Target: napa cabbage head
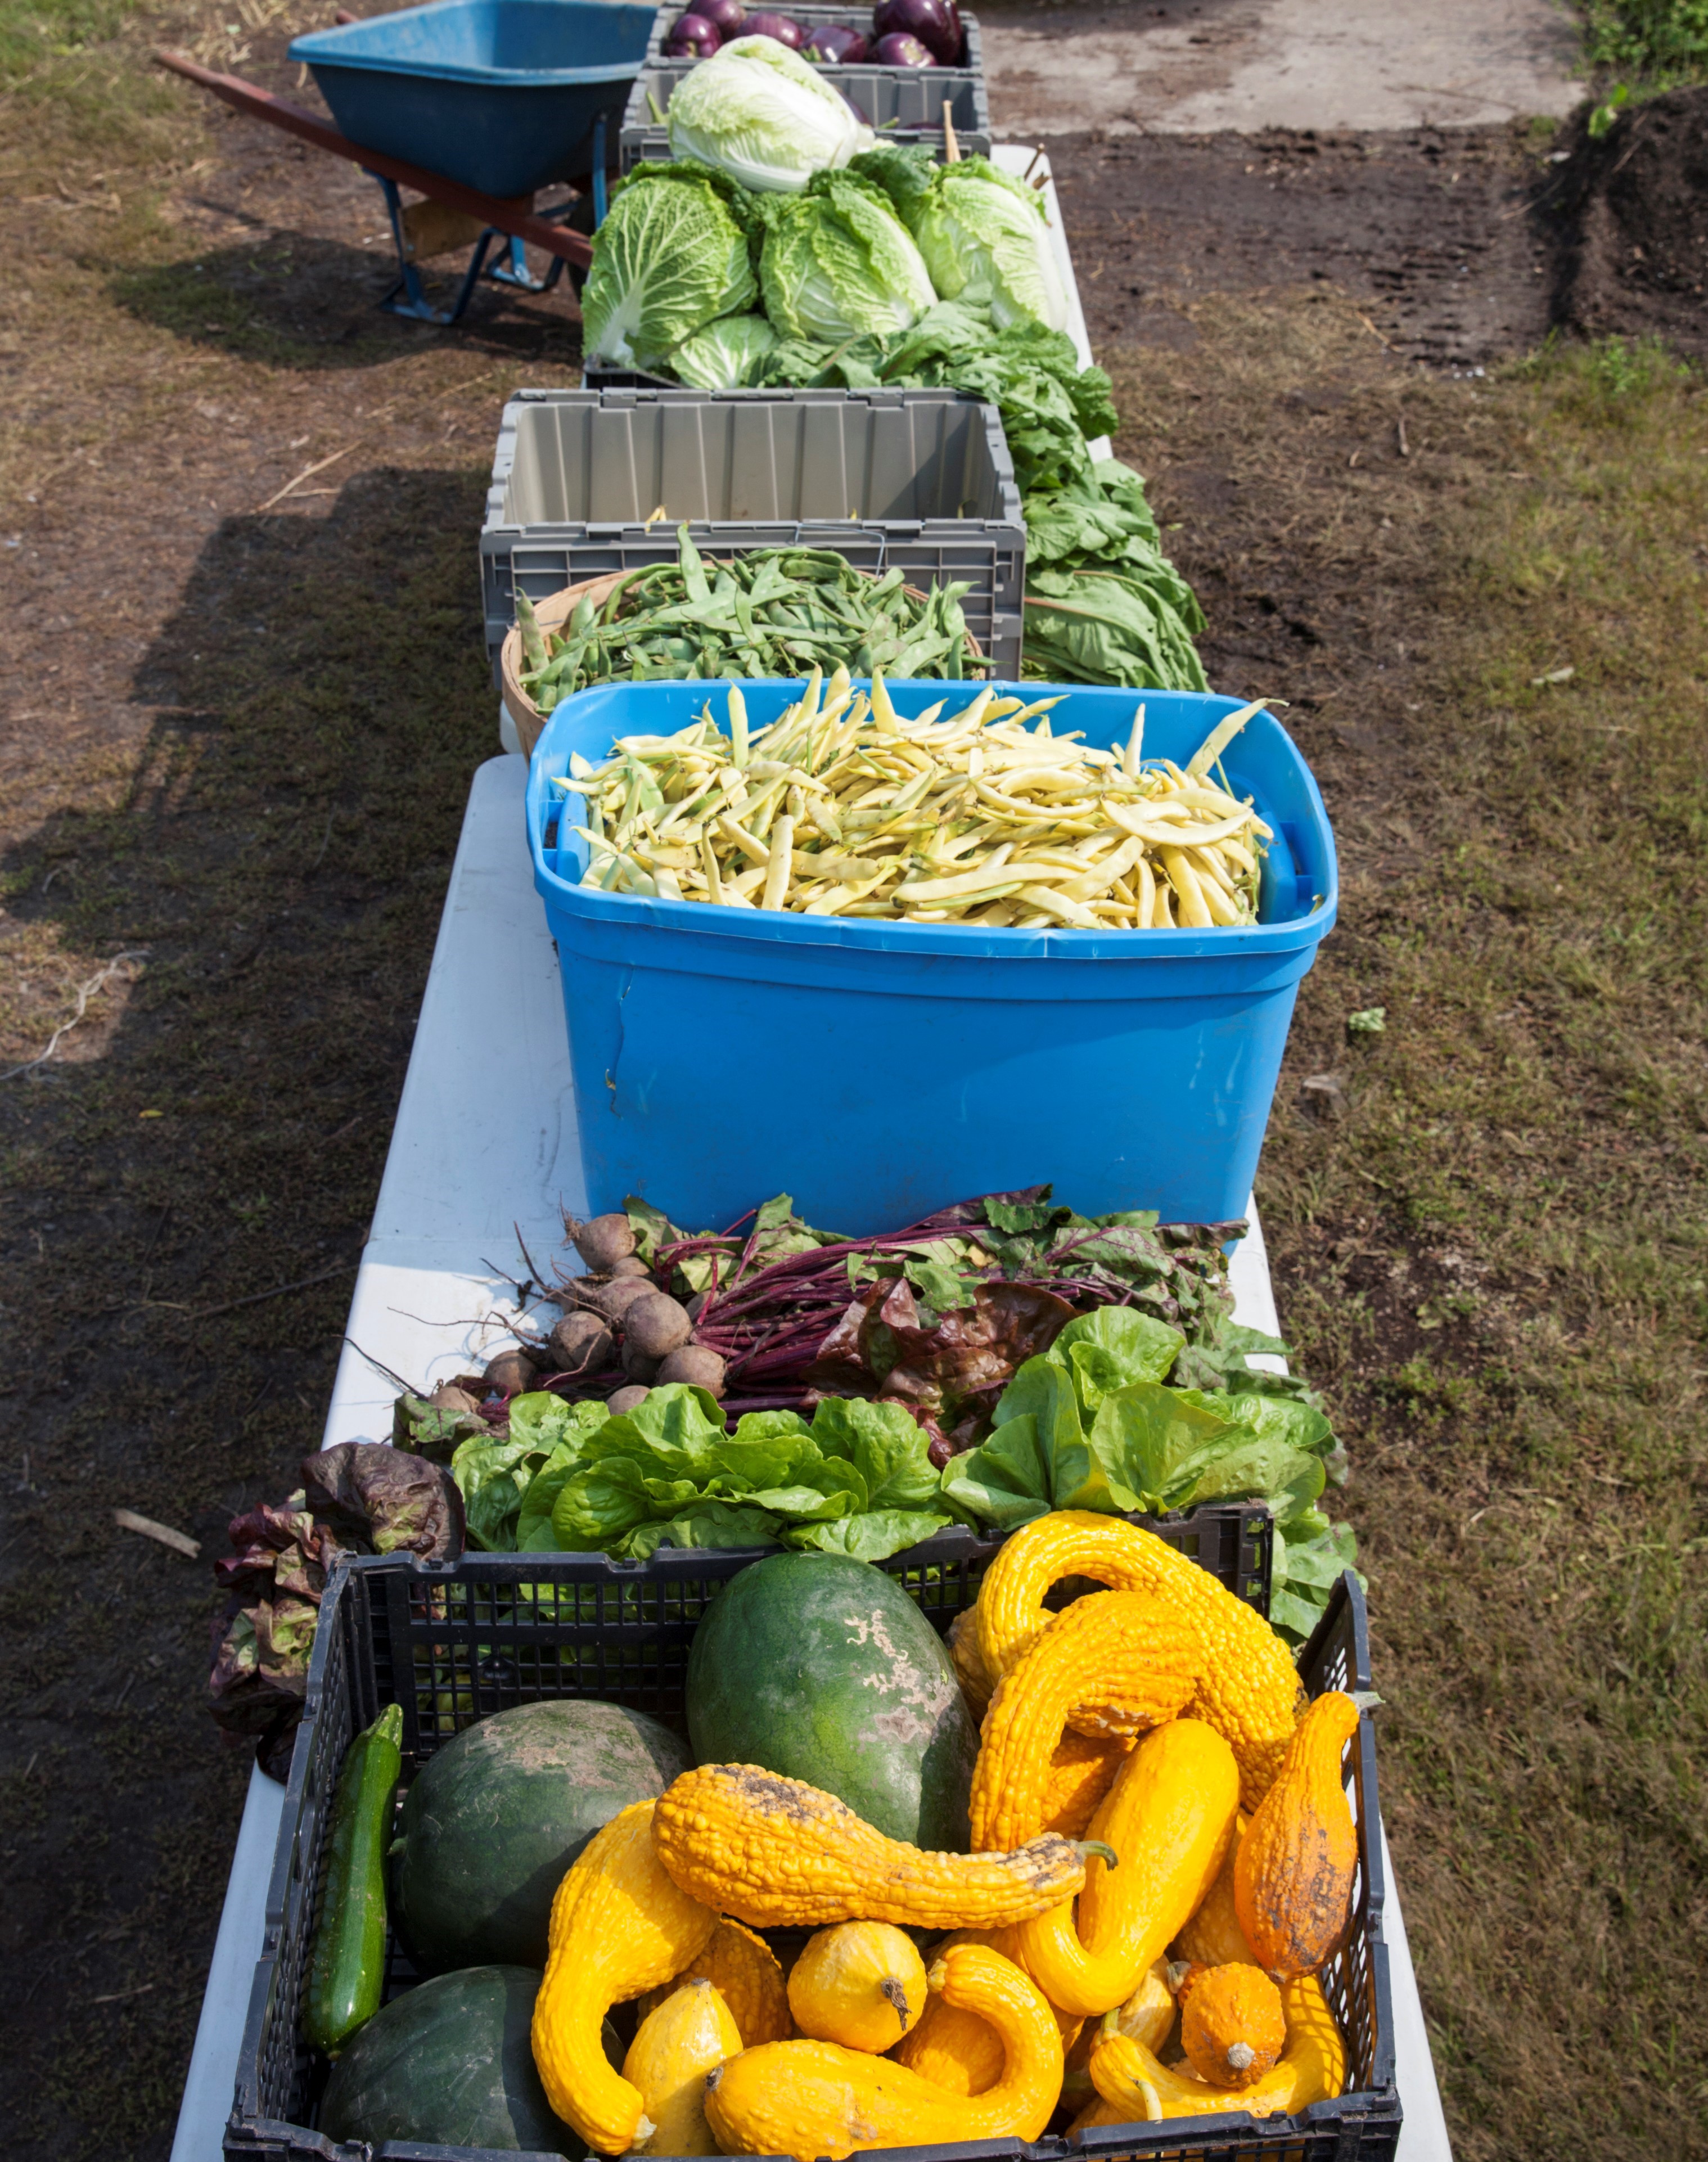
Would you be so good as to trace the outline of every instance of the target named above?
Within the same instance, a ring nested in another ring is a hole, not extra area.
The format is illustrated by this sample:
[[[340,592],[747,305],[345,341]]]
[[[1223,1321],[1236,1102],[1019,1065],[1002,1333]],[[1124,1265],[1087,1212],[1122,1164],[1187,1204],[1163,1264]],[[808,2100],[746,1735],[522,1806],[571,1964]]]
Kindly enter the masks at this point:
[[[920,252],[884,191],[857,175],[838,172],[818,175],[800,197],[767,201],[761,207],[765,230],[760,265],[765,312],[785,338],[835,343],[867,335],[886,338],[907,331],[937,300],[934,287]]]
[[[746,196],[723,177],[690,167],[644,164],[614,193],[608,215],[593,239],[593,260],[582,295],[584,358],[609,366],[651,368],[661,364],[673,349],[718,317],[750,309],[758,294],[745,221]]]
[[[937,289],[946,298],[985,296],[998,329],[1029,318],[1057,331],[1065,330],[1068,311],[1068,293],[1052,252],[1045,207],[1038,192],[978,155],[936,168],[928,186],[904,201],[904,213]]]
[[[745,188],[765,192],[799,192],[818,171],[846,166],[851,158],[873,144],[873,133],[823,76],[776,39],[755,36],[734,40],[690,70],[672,92],[666,117],[672,156],[698,160],[728,175]]]
[[[753,385],[760,368],[781,343],[777,332],[765,316],[753,313],[720,317],[677,347],[669,358],[671,372],[687,386],[704,390],[718,390]]]

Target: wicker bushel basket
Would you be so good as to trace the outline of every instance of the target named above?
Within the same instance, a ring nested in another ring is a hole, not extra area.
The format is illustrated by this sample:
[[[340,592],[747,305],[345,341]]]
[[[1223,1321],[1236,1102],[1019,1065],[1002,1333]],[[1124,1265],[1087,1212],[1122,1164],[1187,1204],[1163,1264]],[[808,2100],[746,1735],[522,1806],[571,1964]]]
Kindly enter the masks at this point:
[[[520,631],[513,623],[504,640],[499,658],[503,702],[516,728],[523,755],[530,758],[546,721],[521,683],[522,659]],[[542,633],[559,630],[583,596],[600,604],[630,572],[619,571],[567,587],[533,604]],[[983,648],[969,630],[965,634],[968,661],[975,665],[984,661]],[[911,598],[922,601],[927,597],[920,589],[910,586],[903,588]]]

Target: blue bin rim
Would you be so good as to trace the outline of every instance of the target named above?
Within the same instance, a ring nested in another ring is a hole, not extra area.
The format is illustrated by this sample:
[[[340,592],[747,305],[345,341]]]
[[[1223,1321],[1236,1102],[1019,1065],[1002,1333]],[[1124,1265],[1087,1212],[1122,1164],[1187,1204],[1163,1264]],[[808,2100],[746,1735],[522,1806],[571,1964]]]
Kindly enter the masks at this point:
[[[367,50],[359,34],[385,25],[480,3],[478,0],[424,0],[424,4],[309,33],[293,39],[287,50],[287,58],[310,65],[338,65],[362,70],[501,86],[546,87],[611,83],[635,80],[645,64],[645,56],[600,66],[545,69],[507,69],[434,60],[430,58]],[[617,13],[656,14],[656,9],[641,0],[595,0],[595,3]],[[565,0],[507,0],[507,3],[561,9]]]
[[[1115,932],[973,929],[867,919],[845,920],[608,893],[567,880],[543,860],[546,815],[564,800],[549,784],[568,769],[562,739],[582,699],[615,689],[645,705],[682,686],[663,682],[596,686],[563,702],[551,715],[530,757],[525,812],[535,888],[548,907],[609,927],[640,927],[764,946],[839,947],[916,956],[1019,961],[1107,961],[1229,959],[1291,953],[1317,945],[1336,921],[1339,872],[1331,828],[1314,776],[1284,728],[1266,710],[1247,725],[1255,729],[1266,721],[1276,730],[1303,780],[1325,862],[1326,890],[1309,913],[1253,927]],[[911,679],[888,683],[899,704],[924,706],[955,688],[941,679]],[[1124,697],[1184,698],[1203,706],[1209,725],[1246,702],[1213,693],[1126,692]],[[1030,682],[995,683],[995,689],[1032,700],[1061,693],[1071,696],[1110,687]],[[744,695],[781,684],[798,695],[807,679],[742,679]],[[640,718],[628,734],[655,733]]]

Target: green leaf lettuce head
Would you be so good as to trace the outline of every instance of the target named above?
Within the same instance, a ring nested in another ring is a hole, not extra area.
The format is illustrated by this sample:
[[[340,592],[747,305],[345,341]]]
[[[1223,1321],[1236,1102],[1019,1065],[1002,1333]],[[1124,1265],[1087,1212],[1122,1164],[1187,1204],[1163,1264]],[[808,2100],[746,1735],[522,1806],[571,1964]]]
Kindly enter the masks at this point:
[[[1037,191],[978,155],[937,166],[929,189],[910,204],[906,215],[934,285],[945,299],[974,292],[987,299],[998,329],[1029,319],[1059,333],[1066,329],[1069,300],[1053,255],[1043,200]]]
[[[669,357],[670,369],[682,383],[692,388],[712,390],[744,387],[760,362],[780,345],[779,335],[765,316],[755,313],[721,316],[678,346]]]
[[[820,1404],[811,1423],[791,1411],[748,1413],[729,1434],[718,1405],[705,1391],[676,1383],[654,1388],[633,1412],[616,1418],[595,1402],[572,1405],[542,1392],[514,1400],[509,1438],[475,1437],[461,1445],[453,1469],[480,1543],[495,1550],[595,1550],[642,1559],[665,1545],[748,1547],[775,1543],[879,1559],[925,1538],[949,1522],[925,1434],[901,1405],[832,1398]]]
[[[761,212],[765,229],[760,272],[767,316],[785,338],[833,342],[867,336],[887,338],[910,329],[936,301],[935,290],[919,249],[883,191],[870,181],[840,171],[817,174],[798,196],[766,199]]]
[[[1241,1385],[1218,1390],[1170,1386],[1167,1380],[1190,1355],[1183,1334],[1150,1315],[1109,1307],[1069,1322],[1047,1352],[1023,1364],[996,1406],[995,1430],[981,1446],[951,1460],[940,1475],[943,1503],[973,1522],[1006,1532],[1054,1508],[1158,1515],[1219,1501],[1259,1500],[1275,1522],[1272,1620],[1283,1635],[1301,1642],[1319,1618],[1341,1572],[1356,1559],[1350,1528],[1332,1525],[1316,1507],[1335,1443],[1328,1421],[1313,1404]],[[1222,1325],[1256,1349],[1277,1348],[1272,1340]]]
[[[691,70],[672,92],[666,115],[672,156],[703,161],[755,192],[799,192],[817,172],[842,167],[873,141],[872,133],[828,79],[793,51],[773,39],[758,36],[734,39]]]
[[[614,191],[608,216],[593,240],[593,261],[581,298],[586,359],[609,366],[650,368],[664,364],[671,351],[718,318],[751,309],[758,293],[746,228],[750,217],[744,194],[718,175],[691,166],[644,163]]]

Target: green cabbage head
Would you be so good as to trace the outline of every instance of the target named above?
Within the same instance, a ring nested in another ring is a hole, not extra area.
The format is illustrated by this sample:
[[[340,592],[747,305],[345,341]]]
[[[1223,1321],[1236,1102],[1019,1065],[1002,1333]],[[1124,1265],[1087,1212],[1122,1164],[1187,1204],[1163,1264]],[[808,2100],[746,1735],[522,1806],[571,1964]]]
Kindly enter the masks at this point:
[[[881,188],[856,175],[830,171],[816,176],[802,196],[765,202],[760,277],[766,314],[786,337],[836,343],[863,334],[886,337],[907,331],[938,297],[920,251]]]
[[[609,366],[651,368],[662,364],[673,348],[718,317],[750,309],[758,294],[748,241],[738,215],[746,198],[718,177],[682,166],[642,164],[614,195],[606,219],[593,238],[593,258],[582,295],[584,358]]]
[[[685,385],[706,391],[750,386],[762,363],[781,344],[776,331],[763,315],[744,314],[718,318],[675,349],[670,357],[671,370]]]
[[[998,329],[1029,318],[1059,332],[1067,326],[1068,295],[1052,252],[1044,203],[1037,191],[976,155],[936,169],[929,186],[905,206],[908,222],[937,290],[947,299],[985,293]]]
[[[744,188],[767,192],[798,192],[817,171],[843,167],[874,142],[873,134],[828,80],[788,47],[767,36],[735,39],[692,69],[673,91],[666,115],[672,156],[698,160],[727,174]]]

